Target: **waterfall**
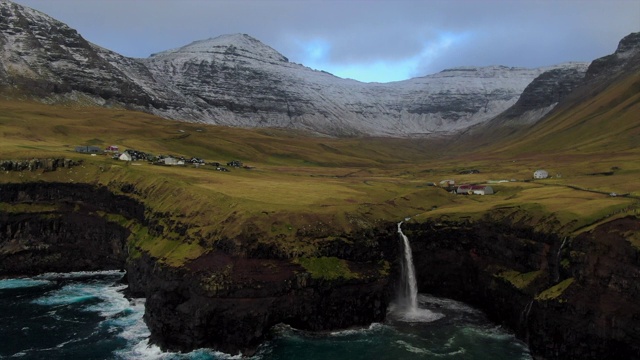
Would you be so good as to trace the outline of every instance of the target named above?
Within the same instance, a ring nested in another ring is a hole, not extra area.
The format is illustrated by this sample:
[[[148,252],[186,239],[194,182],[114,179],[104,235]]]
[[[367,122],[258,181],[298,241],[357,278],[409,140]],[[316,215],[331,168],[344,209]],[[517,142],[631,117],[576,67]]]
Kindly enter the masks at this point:
[[[529,344],[529,334],[528,319],[535,300],[531,300],[524,308],[521,314],[521,317],[520,326],[524,328],[525,336],[525,342]]]
[[[560,273],[561,252],[564,246],[567,239],[567,237],[564,237],[556,255],[556,261],[554,275],[554,281],[557,283],[559,281]]]
[[[403,241],[404,253],[403,259],[401,263],[402,277],[401,290],[399,296],[399,303],[404,307],[405,311],[412,312],[416,312],[418,308],[417,293],[417,283],[416,279],[412,253],[408,238],[403,233],[401,227],[402,221],[398,223],[398,232]]]

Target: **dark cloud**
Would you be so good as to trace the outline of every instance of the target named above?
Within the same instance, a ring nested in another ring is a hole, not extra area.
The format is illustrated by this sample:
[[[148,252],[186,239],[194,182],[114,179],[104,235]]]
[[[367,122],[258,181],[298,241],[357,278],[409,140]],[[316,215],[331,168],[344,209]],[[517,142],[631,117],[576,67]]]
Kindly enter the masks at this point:
[[[612,52],[621,38],[631,32],[640,31],[640,0],[570,0],[492,1],[466,0],[450,1],[396,0],[111,0],[15,0],[20,3],[44,12],[74,27],[88,40],[128,56],[145,57],[153,53],[185,45],[193,41],[230,33],[247,33],[276,49],[292,61],[328,70],[373,66],[382,64],[402,66],[397,76],[412,76],[429,74],[449,67],[465,65],[499,65],[534,67],[569,61],[588,61]],[[323,49],[316,48],[314,59],[310,52],[314,45],[323,44]]]

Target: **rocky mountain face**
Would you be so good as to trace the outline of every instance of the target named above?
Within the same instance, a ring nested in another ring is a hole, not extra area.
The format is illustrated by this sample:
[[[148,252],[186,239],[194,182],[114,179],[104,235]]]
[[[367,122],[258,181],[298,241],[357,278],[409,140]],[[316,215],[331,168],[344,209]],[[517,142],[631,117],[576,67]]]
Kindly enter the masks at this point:
[[[609,75],[613,75],[629,68],[637,68],[640,64],[639,60],[640,58],[640,32],[628,35],[621,40],[616,50],[613,54],[594,60],[589,67],[586,76],[586,80],[591,80],[595,78]]]
[[[571,63],[544,72],[537,77],[525,88],[515,104],[494,118],[477,126],[471,127],[465,131],[465,135],[485,137],[489,133],[495,133],[499,129],[516,129],[535,124],[554,109],[570,106],[574,104],[583,102],[587,98],[597,95],[612,83],[628,76],[633,72],[640,68],[640,33],[632,33],[621,40],[616,51],[612,54],[595,60],[591,64],[581,63]]]
[[[536,122],[550,111],[562,100],[576,88],[583,83],[588,64],[582,63],[576,63],[575,65],[546,71],[532,81],[524,90],[517,102],[511,107],[490,121],[485,124],[490,125],[497,125],[497,124],[510,126],[531,124]]]
[[[195,42],[180,48],[155,54],[146,59],[131,59],[89,43],[73,29],[39,12],[5,0],[0,0],[0,88],[4,93],[25,95],[47,101],[72,101],[109,106],[119,106],[153,113],[170,119],[245,127],[275,127],[301,129],[334,136],[417,136],[454,133],[489,120],[514,105],[527,85],[545,70],[583,68],[583,64],[571,64],[547,68],[531,69],[496,66],[480,68],[470,67],[452,69],[428,76],[392,83],[366,83],[340,78],[293,63],[273,49],[246,34],[227,35]]]
[[[88,42],[73,29],[62,23],[34,10],[3,0],[0,4],[0,88],[5,92],[22,94],[48,101],[63,100],[88,101],[90,103],[110,105],[125,104],[141,107],[149,106],[152,102],[151,94],[132,82],[129,76],[110,64],[108,55],[117,56]],[[137,73],[140,79],[150,76],[143,66],[120,56],[123,63],[128,63],[128,71]]]

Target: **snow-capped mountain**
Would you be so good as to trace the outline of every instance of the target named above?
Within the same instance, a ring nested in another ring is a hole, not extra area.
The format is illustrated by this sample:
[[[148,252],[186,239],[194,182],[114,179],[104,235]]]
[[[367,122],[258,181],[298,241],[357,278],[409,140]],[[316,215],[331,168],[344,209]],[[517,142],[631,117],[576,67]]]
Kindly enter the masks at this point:
[[[246,127],[277,127],[301,129],[334,136],[368,135],[377,136],[409,136],[453,133],[487,121],[513,105],[528,84],[544,71],[577,66],[572,64],[536,69],[513,68],[501,66],[455,68],[428,76],[390,83],[362,83],[354,80],[344,79],[291,62],[272,48],[245,34],[226,35],[194,42],[183,47],[155,54],[146,59],[128,58],[88,42],[73,29],[39,12],[5,0],[0,0],[0,88],[6,93],[25,94],[48,101],[79,101],[110,106],[120,106],[150,112],[170,119]]]

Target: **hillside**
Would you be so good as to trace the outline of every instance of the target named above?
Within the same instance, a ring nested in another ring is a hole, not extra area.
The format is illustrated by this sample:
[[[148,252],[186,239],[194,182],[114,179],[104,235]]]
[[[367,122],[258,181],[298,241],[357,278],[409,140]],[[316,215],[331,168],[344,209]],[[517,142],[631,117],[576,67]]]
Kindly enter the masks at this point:
[[[639,110],[640,80],[640,33],[633,33],[622,39],[615,53],[593,61],[591,65],[577,73],[576,69],[552,70],[541,75],[530,84],[514,106],[488,122],[472,128],[457,137],[455,148],[463,152],[473,148],[510,157],[537,154],[567,154],[582,155],[613,152],[634,152],[640,142],[637,114]]]
[[[637,161],[638,147],[630,148],[613,156],[608,152],[585,154],[574,153],[571,146],[556,152],[552,159],[545,153],[529,152],[508,157],[500,152],[459,153],[447,150],[448,143],[414,139],[374,138],[342,139],[318,137],[300,132],[240,129],[199,124],[178,123],[142,113],[86,107],[73,108],[12,101],[2,101],[1,123],[3,140],[0,150],[3,159],[20,159],[62,157],[84,160],[87,171],[74,170],[74,177],[56,173],[7,173],[2,175],[3,181],[32,181],[38,179],[53,181],[77,181],[102,184],[129,182],[144,188],[168,181],[188,193],[194,190],[192,184],[214,196],[208,200],[196,200],[196,195],[185,197],[185,207],[190,201],[217,203],[222,198],[235,204],[234,217],[238,224],[262,211],[276,210],[285,214],[301,211],[311,213],[360,213],[366,223],[400,218],[409,213],[423,213],[428,217],[438,214],[473,213],[480,215],[493,208],[499,208],[517,198],[522,206],[537,204],[542,212],[569,220],[580,212],[585,218],[582,224],[595,220],[606,207],[631,203],[623,198],[590,201],[589,211],[565,186],[571,185],[609,193],[640,195],[633,180],[640,168]],[[208,166],[200,169],[161,167],[140,163],[130,166],[106,156],[91,157],[73,152],[76,145],[119,146],[121,150],[134,149],[151,153],[203,158],[208,162],[226,162],[237,159],[253,168],[221,173]],[[529,180],[533,171],[542,166],[554,174],[562,173],[563,177],[540,184],[518,182],[495,185],[502,193],[480,200],[451,196],[441,189],[426,184],[452,178],[458,183],[508,179]],[[174,207],[179,215],[181,206],[168,198],[166,203],[157,204],[164,209]],[[621,169],[612,176],[593,176],[588,174],[606,172],[615,167]],[[584,200],[594,200],[603,196],[596,193],[584,193]],[[458,174],[468,169],[480,169],[480,174]],[[562,189],[571,202],[562,205]],[[225,212],[216,218],[222,222],[231,213]],[[112,170],[96,174],[96,168]],[[555,195],[551,198],[544,194],[549,191]],[[552,184],[558,191],[547,189]]]

